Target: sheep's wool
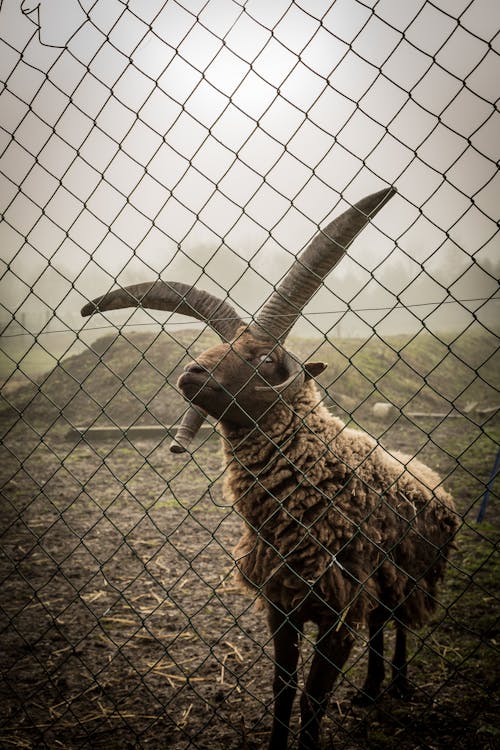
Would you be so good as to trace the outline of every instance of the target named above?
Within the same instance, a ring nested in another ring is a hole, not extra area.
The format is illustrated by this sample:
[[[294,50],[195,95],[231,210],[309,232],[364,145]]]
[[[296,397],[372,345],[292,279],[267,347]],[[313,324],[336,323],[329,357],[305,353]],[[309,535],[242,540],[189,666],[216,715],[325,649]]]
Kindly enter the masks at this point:
[[[382,602],[404,623],[420,626],[435,608],[437,584],[444,574],[447,552],[458,525],[452,498],[440,485],[440,478],[424,465],[401,454],[390,454],[365,433],[348,428],[322,405],[316,385],[308,382],[297,395],[291,407],[284,404],[276,405],[268,419],[249,435],[227,429],[225,494],[245,521],[245,529],[234,551],[240,581],[286,611],[304,609],[304,619],[310,619],[316,604],[320,608],[327,604],[338,617],[356,627],[365,620],[367,612]]]

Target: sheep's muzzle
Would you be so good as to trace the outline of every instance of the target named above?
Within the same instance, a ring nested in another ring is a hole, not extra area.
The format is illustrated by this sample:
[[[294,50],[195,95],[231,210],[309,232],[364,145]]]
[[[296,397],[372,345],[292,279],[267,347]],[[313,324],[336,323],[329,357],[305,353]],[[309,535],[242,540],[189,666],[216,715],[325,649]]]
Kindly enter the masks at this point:
[[[211,391],[220,392],[222,388],[206,369],[197,363],[193,362],[186,366],[185,370],[179,378],[177,385],[185,397],[191,401],[195,401],[197,396],[203,391],[206,393]]]

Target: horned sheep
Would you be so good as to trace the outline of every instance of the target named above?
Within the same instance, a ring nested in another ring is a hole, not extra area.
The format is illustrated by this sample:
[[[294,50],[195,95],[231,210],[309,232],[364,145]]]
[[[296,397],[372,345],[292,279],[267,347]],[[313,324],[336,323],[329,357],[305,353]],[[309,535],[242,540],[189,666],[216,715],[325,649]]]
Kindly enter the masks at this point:
[[[423,464],[404,455],[387,452],[368,434],[349,428],[323,405],[314,379],[326,366],[318,361],[302,364],[283,345],[304,307],[363,227],[394,194],[392,187],[367,197],[328,224],[301,254],[250,325],[245,325],[230,303],[179,282],[158,281],[115,290],[84,306],[82,315],[132,306],[173,311],[207,322],[220,336],[223,342],[205,351],[186,367],[177,384],[190,405],[171,450],[185,451],[207,413],[218,421],[226,463],[225,494],[245,521],[243,533],[234,551],[241,583],[258,594],[265,607],[275,649],[274,714],[269,750],[283,750],[287,746],[292,705],[297,689],[297,667],[304,624],[311,620],[318,628],[315,652],[302,696],[299,747],[303,750],[319,749],[320,725],[329,694],[346,661],[359,628],[367,623],[369,631],[368,673],[360,696],[370,702],[380,694],[384,677],[383,635],[385,625],[392,619],[397,629],[391,688],[401,695],[407,692],[406,628],[423,626],[435,608],[437,591],[458,524],[452,497],[442,488],[439,477]]]

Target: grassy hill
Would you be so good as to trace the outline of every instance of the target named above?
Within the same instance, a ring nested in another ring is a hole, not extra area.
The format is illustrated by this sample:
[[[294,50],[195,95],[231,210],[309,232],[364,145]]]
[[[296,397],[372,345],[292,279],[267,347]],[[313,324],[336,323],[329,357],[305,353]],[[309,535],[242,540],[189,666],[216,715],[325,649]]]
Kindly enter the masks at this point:
[[[38,432],[63,429],[70,425],[86,426],[95,425],[170,424],[177,420],[186,406],[174,387],[184,364],[217,340],[213,332],[190,330],[172,333],[162,331],[155,333],[130,330],[100,338],[83,352],[62,360],[37,382],[5,389],[0,405],[0,419],[3,431],[12,427],[20,418]],[[320,379],[329,406],[342,416],[363,420],[370,412],[374,401],[389,401],[405,413],[413,411],[448,412],[451,406],[462,411],[470,401],[485,407],[499,402],[500,370],[496,355],[498,338],[478,328],[456,337],[451,334],[441,340],[425,332],[409,339],[402,336],[389,337],[384,340],[374,335],[369,340],[347,339],[320,342],[291,337],[288,346],[302,358],[325,361],[329,365]]]
[[[448,412],[451,406],[460,411],[473,401],[482,406],[499,402],[500,371],[498,357],[498,338],[490,333],[470,330],[456,338],[453,334],[443,335],[441,339],[425,332],[413,337],[395,336],[383,340],[374,336],[367,341],[348,339],[337,342],[337,351],[328,357],[329,344],[324,346],[326,361],[331,359],[335,377],[328,389],[329,396],[349,413],[359,408],[365,410],[376,401],[388,401],[405,412],[418,411]]]

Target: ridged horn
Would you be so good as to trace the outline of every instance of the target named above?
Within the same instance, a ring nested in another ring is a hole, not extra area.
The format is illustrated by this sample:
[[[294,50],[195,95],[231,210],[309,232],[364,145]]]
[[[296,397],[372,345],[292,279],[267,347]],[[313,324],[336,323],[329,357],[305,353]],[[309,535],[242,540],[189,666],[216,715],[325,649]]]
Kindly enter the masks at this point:
[[[138,307],[169,311],[195,318],[206,323],[226,341],[231,341],[242,322],[232,305],[207,292],[179,282],[158,281],[137,284],[114,290],[88,303],[82,308],[81,313],[84,317],[100,312],[123,308]]]
[[[344,212],[319,232],[305,250],[296,260],[273,294],[260,311],[251,327],[256,336],[270,337],[278,342],[283,343],[306,305],[320,287],[323,280],[337,264],[343,256],[349,246],[364,227],[388,201],[396,192],[395,188],[389,187],[364,198]]]
[[[190,406],[183,416],[181,423],[177,429],[176,434],[169,447],[171,452],[176,453],[182,453],[188,451],[191,443],[204,421],[207,415],[201,408]]]

